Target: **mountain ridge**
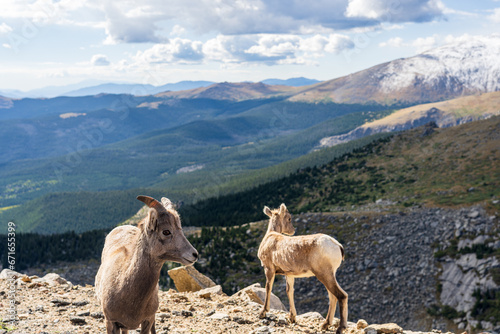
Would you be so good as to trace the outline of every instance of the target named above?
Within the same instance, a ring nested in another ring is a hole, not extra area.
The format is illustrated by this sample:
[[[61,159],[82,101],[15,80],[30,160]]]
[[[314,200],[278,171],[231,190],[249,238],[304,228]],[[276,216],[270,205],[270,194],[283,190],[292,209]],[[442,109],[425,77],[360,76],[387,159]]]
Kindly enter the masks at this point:
[[[353,102],[370,101],[391,105],[398,101],[413,103],[434,102],[466,95],[496,91],[500,90],[500,67],[497,60],[500,49],[500,35],[453,42],[411,57],[393,60],[343,77],[322,82],[307,88],[290,97],[290,101],[309,101],[328,100],[336,102]]]
[[[435,122],[438,127],[448,127],[466,123],[474,120],[483,119],[500,114],[500,92],[496,91],[479,95],[472,95],[444,101],[413,106],[399,110],[385,117],[365,124],[345,134],[323,138],[318,145],[321,147],[326,147],[361,138],[364,136],[382,132],[391,132],[407,130],[431,122]]]

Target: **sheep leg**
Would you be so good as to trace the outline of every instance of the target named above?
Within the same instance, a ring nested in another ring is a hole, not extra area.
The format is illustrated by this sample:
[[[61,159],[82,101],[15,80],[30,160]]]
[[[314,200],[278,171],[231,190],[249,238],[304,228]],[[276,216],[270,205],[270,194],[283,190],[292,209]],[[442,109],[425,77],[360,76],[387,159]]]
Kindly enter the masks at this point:
[[[141,334],[156,334],[156,332],[154,324],[154,322],[155,324],[154,317],[151,319],[146,320],[141,323]]]
[[[317,278],[324,284],[327,289],[329,293],[331,293],[335,296],[339,303],[340,315],[340,323],[336,333],[341,334],[343,329],[347,328],[348,304],[348,296],[346,292],[340,287],[336,279],[334,274],[329,274],[315,273]],[[323,325],[322,324],[322,329],[325,330],[332,324],[334,315],[331,315],[329,310],[328,316]],[[330,308],[333,306],[330,304]]]
[[[295,323],[296,319],[296,311],[294,301],[294,277],[290,276],[286,276],[286,290],[289,301],[290,307],[290,321],[291,323]]]
[[[120,332],[120,328],[118,325],[118,323],[108,320],[106,320],[106,330],[107,334],[119,334]]]
[[[266,281],[266,285],[265,287],[266,291],[266,295],[264,305],[262,310],[259,316],[261,318],[265,318],[266,314],[270,309],[270,298],[274,281],[275,277],[275,271],[271,269],[267,268],[265,268]]]
[[[329,324],[333,324],[333,321],[335,314],[337,303],[337,299],[334,294],[328,291],[329,301],[329,306],[328,313],[326,317],[326,321],[325,322]]]

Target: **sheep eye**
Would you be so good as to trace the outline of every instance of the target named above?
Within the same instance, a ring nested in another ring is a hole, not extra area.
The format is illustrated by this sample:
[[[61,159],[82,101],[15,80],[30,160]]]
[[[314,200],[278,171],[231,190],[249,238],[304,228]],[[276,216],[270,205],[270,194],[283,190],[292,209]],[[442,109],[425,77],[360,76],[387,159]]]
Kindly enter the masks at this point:
[[[163,232],[162,232],[164,236],[168,236],[172,234],[171,233],[169,230],[163,230]]]

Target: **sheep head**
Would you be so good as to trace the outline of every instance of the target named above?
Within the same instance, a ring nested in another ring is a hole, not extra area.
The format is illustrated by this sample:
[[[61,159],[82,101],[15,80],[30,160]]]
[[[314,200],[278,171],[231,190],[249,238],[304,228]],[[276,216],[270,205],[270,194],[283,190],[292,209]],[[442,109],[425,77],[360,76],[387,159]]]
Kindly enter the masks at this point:
[[[295,233],[295,229],[293,225],[292,226],[291,215],[286,208],[285,204],[281,204],[280,208],[272,210],[269,207],[265,206],[263,211],[270,219],[270,229],[276,232],[285,234],[289,235],[293,235]]]
[[[141,195],[136,198],[146,204],[150,209],[146,218],[138,226],[147,240],[149,252],[153,258],[159,261],[171,261],[180,263],[184,265],[190,265],[197,261],[198,257],[198,253],[186,238],[182,230],[180,218],[178,214],[170,200],[164,197],[162,199],[162,203],[151,197]]]

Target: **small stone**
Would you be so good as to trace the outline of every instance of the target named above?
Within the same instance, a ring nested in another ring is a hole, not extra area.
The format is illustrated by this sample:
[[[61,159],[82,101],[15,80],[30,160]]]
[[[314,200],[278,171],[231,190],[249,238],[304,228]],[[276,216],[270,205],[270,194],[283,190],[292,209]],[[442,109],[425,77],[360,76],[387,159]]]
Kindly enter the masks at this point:
[[[277,324],[281,326],[289,324],[288,323],[288,322],[285,316],[286,315],[279,315],[278,317]]]
[[[72,305],[80,307],[89,304],[89,302],[85,300],[81,301],[73,302]]]
[[[58,307],[65,306],[72,304],[68,301],[60,299],[55,299],[51,301],[51,303],[55,304],[53,305]]]
[[[19,314],[18,316],[19,320],[26,320],[28,318],[29,314]]]
[[[366,334],[370,334],[374,332],[375,330],[377,334],[391,334],[402,333],[403,331],[401,327],[394,323],[387,323],[385,324],[374,324],[367,326],[364,330]]]
[[[88,311],[84,311],[86,312],[81,312],[77,314],[77,316],[82,317],[89,316],[90,314],[90,312]]]
[[[356,328],[359,329],[363,329],[367,327],[368,325],[367,321],[363,319],[360,319],[356,324]]]
[[[266,314],[266,318],[271,321],[275,321],[277,320],[277,316],[275,314],[268,312]]]
[[[318,312],[308,312],[297,316],[299,318],[311,320],[315,320],[316,319],[322,321],[326,319]]]
[[[20,278],[21,280],[22,281],[26,283],[30,283],[32,281],[29,276],[25,275],[24,275]]]
[[[228,314],[222,313],[215,313],[208,317],[211,319],[220,320],[229,320],[230,318]]]
[[[91,317],[95,319],[103,319],[104,317],[103,313],[100,311],[96,312],[94,312],[90,314]]]
[[[479,212],[476,210],[471,211],[468,215],[468,217],[473,219],[478,217],[479,216]]]
[[[70,318],[70,322],[75,325],[82,325],[86,324],[86,320],[83,317],[73,316],[71,317]]]
[[[187,317],[193,316],[193,312],[185,310],[182,310],[181,313],[182,316]]]
[[[267,326],[262,326],[257,328],[251,332],[249,333],[254,334],[264,334],[271,333],[271,328],[270,328]]]
[[[236,316],[232,318],[233,321],[239,324],[250,324],[254,323],[253,321],[246,319],[243,318],[238,316]]]
[[[171,315],[166,313],[160,313],[156,315],[158,316],[158,317],[162,322],[171,317]]]

